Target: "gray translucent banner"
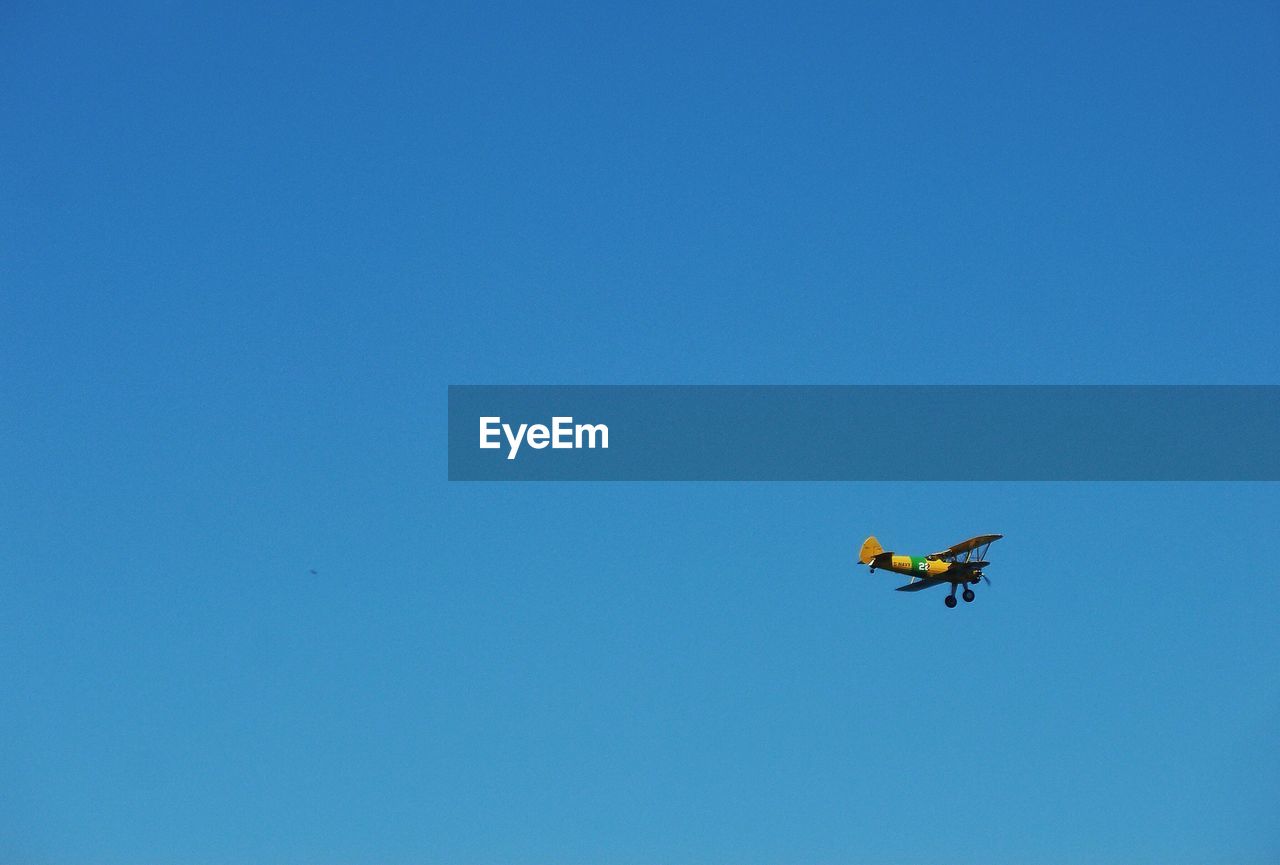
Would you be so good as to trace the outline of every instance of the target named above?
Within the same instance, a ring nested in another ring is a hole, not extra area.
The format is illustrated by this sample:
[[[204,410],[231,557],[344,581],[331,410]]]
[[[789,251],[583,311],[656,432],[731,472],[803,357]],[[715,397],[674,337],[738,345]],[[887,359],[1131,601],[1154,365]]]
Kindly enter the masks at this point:
[[[450,386],[448,397],[449,480],[804,480],[1280,480],[1280,386]]]

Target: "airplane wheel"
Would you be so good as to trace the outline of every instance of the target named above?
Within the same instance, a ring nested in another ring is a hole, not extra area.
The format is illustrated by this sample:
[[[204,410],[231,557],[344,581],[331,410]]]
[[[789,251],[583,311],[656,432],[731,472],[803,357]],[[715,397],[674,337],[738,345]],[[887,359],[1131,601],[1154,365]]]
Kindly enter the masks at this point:
[[[948,608],[954,608],[957,603],[956,599],[954,595],[948,595],[945,599],[945,603]]]
[[[967,603],[973,601],[975,597],[975,593],[970,589],[965,588],[962,596],[964,601]]]

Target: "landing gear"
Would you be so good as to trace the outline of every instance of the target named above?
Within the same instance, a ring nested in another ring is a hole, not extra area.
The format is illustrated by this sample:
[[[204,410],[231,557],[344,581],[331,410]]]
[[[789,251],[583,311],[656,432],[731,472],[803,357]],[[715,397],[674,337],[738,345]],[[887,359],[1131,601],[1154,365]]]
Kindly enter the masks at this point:
[[[955,595],[951,594],[945,598],[944,602],[948,608],[953,608],[957,606],[957,601]]]
[[[970,588],[966,588],[962,594],[963,600],[967,603],[972,602],[975,598],[975,594]]]

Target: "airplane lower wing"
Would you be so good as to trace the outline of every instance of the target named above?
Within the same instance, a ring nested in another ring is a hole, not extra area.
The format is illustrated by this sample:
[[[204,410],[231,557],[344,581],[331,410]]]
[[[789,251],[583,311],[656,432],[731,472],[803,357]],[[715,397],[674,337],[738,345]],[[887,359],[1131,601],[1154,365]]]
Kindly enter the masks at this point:
[[[946,583],[948,581],[942,580],[937,580],[921,579],[896,588],[896,591],[913,592],[918,591]]]

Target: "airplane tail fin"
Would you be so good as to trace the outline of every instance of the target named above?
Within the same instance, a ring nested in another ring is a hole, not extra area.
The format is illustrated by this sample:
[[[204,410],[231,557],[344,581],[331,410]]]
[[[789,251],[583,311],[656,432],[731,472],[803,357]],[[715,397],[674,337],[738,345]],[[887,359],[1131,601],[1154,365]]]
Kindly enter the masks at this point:
[[[879,555],[884,552],[883,548],[876,538],[873,536],[866,539],[861,548],[859,562],[863,564],[869,564]]]

